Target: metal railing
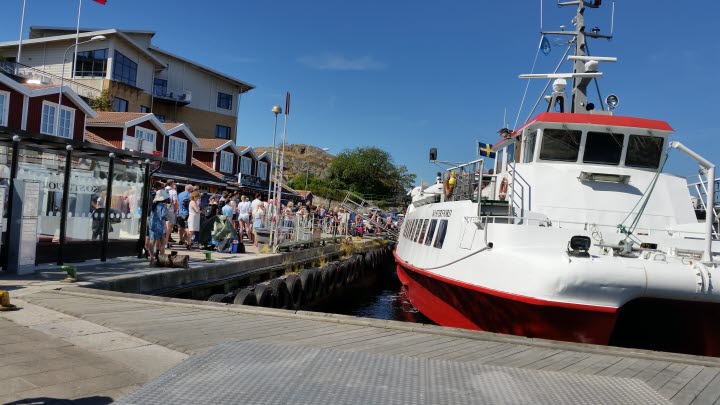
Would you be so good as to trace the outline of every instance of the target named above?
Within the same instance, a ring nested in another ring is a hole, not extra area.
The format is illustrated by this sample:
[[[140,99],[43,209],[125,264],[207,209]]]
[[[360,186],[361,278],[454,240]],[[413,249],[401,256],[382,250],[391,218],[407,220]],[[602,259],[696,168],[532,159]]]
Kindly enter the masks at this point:
[[[491,216],[472,216],[464,217],[465,223],[476,222],[480,222],[484,225],[489,224],[498,224],[522,226],[533,226],[562,229],[569,229],[582,230],[590,232],[605,231],[609,233],[620,233],[617,224],[601,224],[588,222],[572,221],[556,219],[542,218],[532,218],[520,216],[501,216],[493,215]],[[704,232],[698,232],[682,230],[675,230],[667,228],[647,228],[643,227],[638,229],[638,233],[649,232],[665,233],[671,236],[677,233],[686,235],[703,236]]]
[[[62,80],[64,86],[68,87],[80,96],[87,99],[94,99],[100,97],[102,90],[65,78],[63,81],[60,76],[49,73],[20,63],[7,61],[0,61],[0,70],[6,74],[22,78],[27,82],[28,80],[36,81],[41,84],[59,86]]]
[[[707,210],[708,184],[707,180],[703,179],[702,174],[698,173],[697,176],[699,181],[692,183],[688,182],[688,188],[690,189],[690,193],[694,200],[692,202],[694,210],[705,214],[705,218],[708,219]],[[713,239],[719,239],[720,237],[718,219],[720,212],[720,207],[717,202],[720,201],[720,178],[716,178],[714,181],[715,185],[714,190],[715,195],[714,200],[716,202],[713,208],[714,218],[713,230]]]
[[[455,185],[452,194],[444,200],[451,201],[457,201],[466,200],[479,201],[482,188],[482,173],[484,165],[484,159],[479,159],[474,161],[446,169],[446,177],[452,177],[453,173],[455,174]]]
[[[341,205],[345,209],[359,216],[373,226],[376,227],[384,232],[390,237],[397,240],[399,236],[399,232],[390,226],[387,226],[381,218],[378,219],[375,214],[380,213],[381,209],[362,197],[352,192],[348,191]]]

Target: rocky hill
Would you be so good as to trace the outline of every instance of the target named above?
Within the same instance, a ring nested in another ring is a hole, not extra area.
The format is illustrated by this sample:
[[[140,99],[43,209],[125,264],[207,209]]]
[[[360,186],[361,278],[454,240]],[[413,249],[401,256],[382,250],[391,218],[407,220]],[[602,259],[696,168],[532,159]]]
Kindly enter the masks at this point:
[[[298,175],[307,171],[316,176],[323,177],[327,176],[329,167],[334,156],[315,146],[300,144],[290,144],[285,147],[284,173],[284,180],[288,181]],[[259,147],[253,148],[258,155],[266,151],[270,154],[272,150],[271,146]]]

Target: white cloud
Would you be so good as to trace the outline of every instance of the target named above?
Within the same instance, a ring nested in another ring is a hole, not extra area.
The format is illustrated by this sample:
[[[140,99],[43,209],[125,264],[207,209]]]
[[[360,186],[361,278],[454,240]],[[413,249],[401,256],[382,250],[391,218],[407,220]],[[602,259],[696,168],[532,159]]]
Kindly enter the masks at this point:
[[[321,55],[306,55],[298,58],[298,62],[310,68],[320,70],[349,71],[358,71],[379,70],[384,69],[386,65],[370,56],[366,56],[355,58],[350,58],[335,54],[325,54]]]

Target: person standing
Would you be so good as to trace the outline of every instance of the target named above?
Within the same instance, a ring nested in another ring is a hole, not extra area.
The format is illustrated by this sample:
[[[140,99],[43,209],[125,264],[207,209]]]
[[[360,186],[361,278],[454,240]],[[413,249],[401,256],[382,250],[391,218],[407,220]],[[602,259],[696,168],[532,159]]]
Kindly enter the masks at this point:
[[[167,215],[168,219],[167,224],[167,230],[166,234],[167,242],[167,247],[171,248],[170,244],[176,242],[176,241],[172,239],[172,234],[174,227],[176,224],[176,219],[178,211],[179,204],[178,203],[178,194],[176,190],[176,186],[174,180],[168,178],[165,189],[169,195],[170,203],[168,207],[168,211]]]
[[[264,205],[261,201],[256,207],[252,214],[254,219],[253,221],[254,237],[253,245],[258,248],[258,243],[257,230],[265,227],[265,219],[266,215]]]
[[[169,198],[162,182],[155,182],[153,186],[156,193],[151,208],[149,224],[149,239],[150,257],[157,263],[159,260],[159,255],[164,253],[164,240],[166,232],[167,210],[167,205]]]
[[[193,191],[190,196],[188,223],[187,240],[186,245],[188,250],[192,249],[193,240],[193,236],[200,231],[200,215],[201,211],[200,206],[200,196],[198,191]]]
[[[252,225],[250,221],[250,217],[252,204],[247,196],[242,196],[242,200],[239,204],[237,209],[238,213],[239,229],[241,240],[243,237],[243,230],[247,233],[248,239],[252,241]]]
[[[187,230],[187,222],[189,215],[190,194],[191,194],[193,190],[192,186],[188,184],[185,187],[185,191],[179,193],[178,198],[178,208],[177,223],[179,230],[179,240],[181,244],[187,244],[186,228]]]
[[[217,201],[218,199],[217,195],[212,195],[209,200],[208,204],[204,209],[204,215],[206,220],[207,220],[211,219],[217,215],[218,215],[219,210],[218,209]]]

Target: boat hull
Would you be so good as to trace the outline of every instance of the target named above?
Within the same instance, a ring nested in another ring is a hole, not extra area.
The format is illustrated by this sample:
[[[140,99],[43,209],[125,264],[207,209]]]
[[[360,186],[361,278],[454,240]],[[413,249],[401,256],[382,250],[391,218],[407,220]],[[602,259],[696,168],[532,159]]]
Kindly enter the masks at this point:
[[[396,253],[395,259],[398,277],[406,290],[407,296],[415,308],[439,325],[537,338],[583,343],[628,347],[720,357],[720,321],[720,304],[714,303],[642,298],[629,302],[619,309],[607,307],[546,301],[493,290],[446,278],[425,270],[417,268],[399,259]]]
[[[398,277],[406,289],[408,298],[417,309],[431,320],[443,326],[447,326],[540,338],[605,345],[609,343],[617,315],[613,308],[575,305],[562,306],[497,292],[445,279],[404,263],[397,263]]]

